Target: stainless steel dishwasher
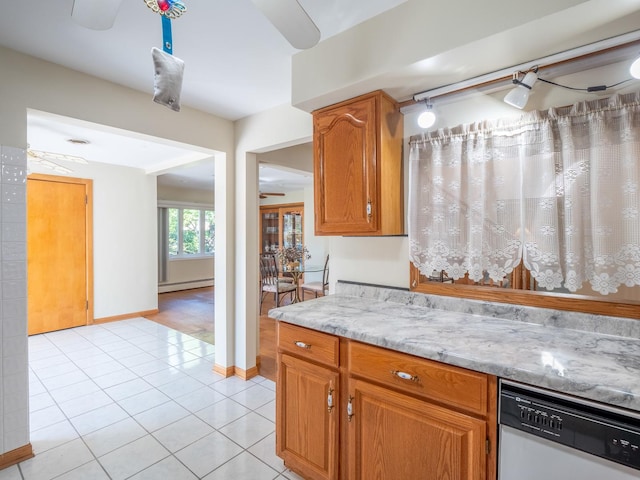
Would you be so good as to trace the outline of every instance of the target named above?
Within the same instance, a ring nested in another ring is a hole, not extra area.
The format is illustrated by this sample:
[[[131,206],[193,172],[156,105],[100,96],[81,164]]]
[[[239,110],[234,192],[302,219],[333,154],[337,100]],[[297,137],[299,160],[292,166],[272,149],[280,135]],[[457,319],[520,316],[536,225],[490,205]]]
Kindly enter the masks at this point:
[[[621,409],[504,380],[500,382],[498,480],[623,480],[640,479],[640,414]]]

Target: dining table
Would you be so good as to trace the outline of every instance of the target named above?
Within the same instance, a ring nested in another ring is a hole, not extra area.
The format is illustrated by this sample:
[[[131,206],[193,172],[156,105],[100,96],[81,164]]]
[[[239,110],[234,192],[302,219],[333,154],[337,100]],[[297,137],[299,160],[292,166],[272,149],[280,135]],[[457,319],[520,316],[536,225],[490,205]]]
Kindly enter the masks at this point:
[[[282,271],[283,274],[288,274],[293,279],[293,283],[296,287],[293,298],[292,303],[297,303],[303,300],[300,295],[300,287],[299,283],[300,279],[304,273],[318,272],[322,272],[325,266],[321,265],[307,264],[301,263],[297,265],[284,265]]]

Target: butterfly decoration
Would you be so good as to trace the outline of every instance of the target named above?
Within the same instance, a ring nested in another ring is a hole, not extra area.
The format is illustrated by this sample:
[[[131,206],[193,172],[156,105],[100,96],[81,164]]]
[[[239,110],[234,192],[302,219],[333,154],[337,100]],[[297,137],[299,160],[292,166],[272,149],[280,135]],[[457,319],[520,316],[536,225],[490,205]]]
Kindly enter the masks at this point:
[[[146,5],[155,13],[158,13],[170,19],[176,19],[186,12],[187,8],[180,0],[144,0]]]

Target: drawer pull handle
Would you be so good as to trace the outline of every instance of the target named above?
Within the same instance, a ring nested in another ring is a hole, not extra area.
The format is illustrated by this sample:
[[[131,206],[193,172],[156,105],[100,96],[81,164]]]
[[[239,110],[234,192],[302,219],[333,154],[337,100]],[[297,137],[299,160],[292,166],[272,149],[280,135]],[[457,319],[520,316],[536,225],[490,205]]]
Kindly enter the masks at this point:
[[[347,411],[348,421],[351,422],[354,414],[353,413],[353,404],[352,406],[353,397],[349,395],[349,399],[347,405]]]
[[[330,388],[328,394],[327,400],[328,412],[331,413],[333,409],[334,405],[333,398],[333,392],[334,390]]]
[[[301,341],[295,341],[294,343],[297,347],[305,349],[309,349],[311,348],[311,344],[308,344]]]
[[[391,374],[401,379],[410,381],[415,382],[419,382],[419,377],[405,372],[395,370],[391,370]]]

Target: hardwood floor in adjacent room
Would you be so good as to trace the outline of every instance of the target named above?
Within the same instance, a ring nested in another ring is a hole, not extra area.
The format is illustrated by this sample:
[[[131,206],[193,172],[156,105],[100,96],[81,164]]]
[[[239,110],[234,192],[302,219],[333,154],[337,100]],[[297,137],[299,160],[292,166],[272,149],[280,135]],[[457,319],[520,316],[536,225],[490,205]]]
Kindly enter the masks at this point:
[[[212,344],[215,344],[214,337],[214,300],[213,287],[207,287],[159,294],[158,299],[159,313],[145,317],[149,319]],[[267,311],[274,306],[273,296],[269,295],[265,298],[262,310],[265,314],[259,315],[260,339],[260,357],[259,374],[275,382],[276,374],[275,320],[268,318]],[[282,300],[281,306],[291,302],[288,296]]]

